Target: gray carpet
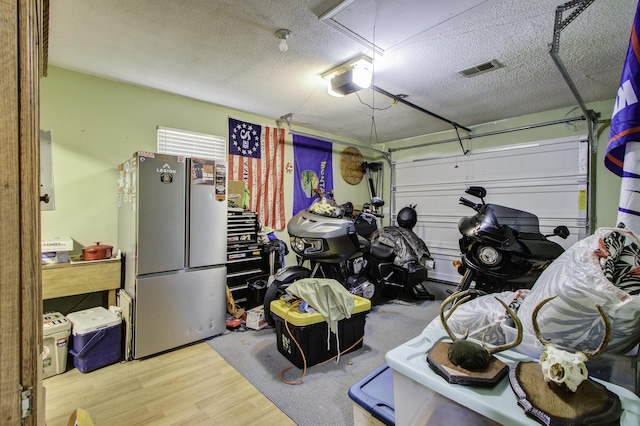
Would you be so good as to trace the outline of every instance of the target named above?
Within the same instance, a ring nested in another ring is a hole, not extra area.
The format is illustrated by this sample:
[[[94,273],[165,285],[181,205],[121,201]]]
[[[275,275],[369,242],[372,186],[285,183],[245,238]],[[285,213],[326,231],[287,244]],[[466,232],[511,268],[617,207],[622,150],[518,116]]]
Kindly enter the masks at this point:
[[[333,362],[309,367],[302,383],[297,385],[290,385],[281,381],[280,372],[293,364],[276,349],[276,328],[230,332],[212,339],[207,343],[261,392],[299,425],[353,425],[353,412],[352,401],[348,395],[349,388],[384,363],[385,353],[418,335],[437,314],[446,286],[429,282],[428,287],[437,297],[437,301],[417,301],[400,294],[398,298],[387,300],[383,303],[375,303],[366,318],[364,339],[362,348],[341,356],[338,363]],[[296,381],[302,374],[302,370],[295,367],[283,373],[285,381]]]

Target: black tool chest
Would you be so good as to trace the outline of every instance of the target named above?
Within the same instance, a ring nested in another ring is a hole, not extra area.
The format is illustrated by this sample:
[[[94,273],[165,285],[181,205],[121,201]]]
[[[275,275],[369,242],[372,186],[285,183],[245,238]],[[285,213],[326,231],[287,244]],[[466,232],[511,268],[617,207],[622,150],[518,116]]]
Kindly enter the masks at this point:
[[[269,271],[268,257],[262,250],[263,244],[258,242],[259,225],[256,213],[238,208],[228,208],[227,233],[227,282],[235,302],[243,306],[247,301],[249,281],[268,275]]]

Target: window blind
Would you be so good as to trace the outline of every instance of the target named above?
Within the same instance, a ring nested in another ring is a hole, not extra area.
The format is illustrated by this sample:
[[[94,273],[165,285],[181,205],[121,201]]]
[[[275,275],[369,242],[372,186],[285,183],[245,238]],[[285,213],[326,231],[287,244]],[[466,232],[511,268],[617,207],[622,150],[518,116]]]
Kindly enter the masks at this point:
[[[227,157],[227,145],[224,137],[158,126],[157,131],[157,150],[160,153],[205,159],[211,159],[219,161],[226,161]]]

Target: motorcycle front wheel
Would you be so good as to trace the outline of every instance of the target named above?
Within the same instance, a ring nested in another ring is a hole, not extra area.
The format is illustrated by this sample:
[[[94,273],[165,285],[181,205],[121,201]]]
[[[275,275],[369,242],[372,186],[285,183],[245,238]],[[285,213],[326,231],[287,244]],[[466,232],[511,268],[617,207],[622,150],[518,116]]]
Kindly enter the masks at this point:
[[[263,305],[265,317],[265,319],[268,325],[272,326],[276,325],[270,311],[270,307],[271,301],[279,299],[285,292],[286,287],[289,286],[278,282],[279,281],[273,281],[267,289],[265,293]]]
[[[269,283],[264,297],[263,306],[266,321],[268,325],[273,326],[276,324],[271,314],[270,307],[271,302],[278,299],[285,294],[287,287],[294,282],[303,278],[309,278],[311,274],[311,271],[301,266],[291,266],[293,267],[284,268],[278,271],[274,276],[270,277]]]

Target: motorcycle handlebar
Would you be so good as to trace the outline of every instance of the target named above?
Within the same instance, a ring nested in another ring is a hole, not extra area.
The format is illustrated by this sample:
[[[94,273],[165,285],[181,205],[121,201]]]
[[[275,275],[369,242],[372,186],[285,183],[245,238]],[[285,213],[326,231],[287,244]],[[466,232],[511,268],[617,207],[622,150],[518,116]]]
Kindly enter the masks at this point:
[[[380,218],[384,218],[384,215],[371,211],[362,211],[358,214],[360,215],[363,216],[372,216]]]
[[[459,202],[461,204],[471,208],[477,211],[478,211],[479,207],[479,205],[463,197],[460,197]]]

